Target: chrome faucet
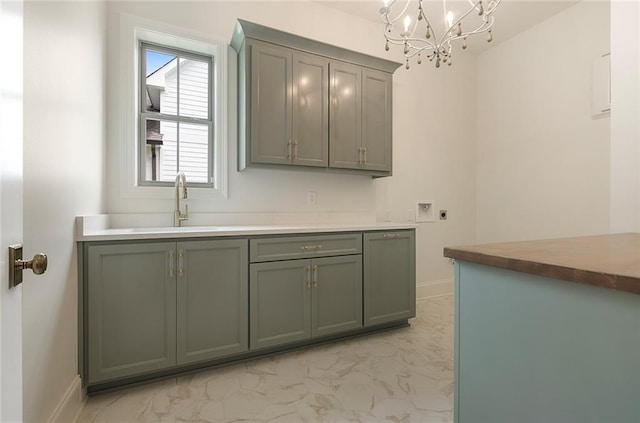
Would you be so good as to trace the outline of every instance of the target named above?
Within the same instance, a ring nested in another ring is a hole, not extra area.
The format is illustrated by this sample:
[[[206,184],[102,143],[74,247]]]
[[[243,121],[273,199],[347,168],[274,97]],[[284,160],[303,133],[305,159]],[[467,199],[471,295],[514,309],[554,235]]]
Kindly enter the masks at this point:
[[[189,205],[185,204],[185,211],[183,214],[180,209],[180,187],[182,187],[182,198],[187,200],[187,183],[185,175],[183,172],[179,172],[176,176],[174,185],[175,189],[175,199],[174,222],[174,227],[180,227],[183,220],[188,220],[188,206]]]

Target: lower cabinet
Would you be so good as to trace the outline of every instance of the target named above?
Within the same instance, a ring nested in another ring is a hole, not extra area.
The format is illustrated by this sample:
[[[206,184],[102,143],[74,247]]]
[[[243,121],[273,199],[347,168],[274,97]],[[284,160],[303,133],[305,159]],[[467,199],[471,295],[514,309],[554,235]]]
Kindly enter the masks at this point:
[[[144,240],[82,243],[80,262],[81,269],[79,334],[80,342],[79,368],[84,384],[90,393],[128,383],[233,360],[261,355],[275,347],[329,339],[333,336],[354,334],[406,324],[409,317],[415,317],[415,230],[410,229],[390,232],[382,231],[253,236],[248,239]]]
[[[293,260],[251,264],[250,277],[250,345],[251,350],[269,347],[350,330],[362,328],[362,255],[348,255],[344,256]]]
[[[88,385],[157,371],[178,365],[202,361],[245,351],[248,347],[247,318],[247,283],[248,240],[215,240],[208,241],[89,245],[85,247],[85,280],[84,293],[86,300],[84,319],[85,364]]]
[[[371,326],[415,317],[416,305],[415,260],[415,236],[413,230],[402,230],[404,231],[364,233],[363,242],[364,266],[364,326]]]
[[[195,241],[178,243],[177,300],[177,364],[185,364],[208,360],[248,350],[248,295],[247,240],[236,241]]]

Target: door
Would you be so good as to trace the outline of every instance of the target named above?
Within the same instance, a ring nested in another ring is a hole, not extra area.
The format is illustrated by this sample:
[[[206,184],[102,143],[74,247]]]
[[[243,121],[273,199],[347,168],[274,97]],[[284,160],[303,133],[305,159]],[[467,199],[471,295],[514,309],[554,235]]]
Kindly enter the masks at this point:
[[[0,0],[0,52],[4,65],[0,66],[0,340],[0,421],[22,421],[23,384],[22,379],[22,285],[9,289],[8,274],[8,246],[14,244],[21,243],[23,235],[22,187],[23,183],[22,160],[23,149],[22,130],[22,110],[23,96],[22,91],[23,35],[23,7],[21,1]]]
[[[184,364],[213,359],[246,351],[248,346],[248,240],[222,240],[181,242],[177,244],[178,263],[177,269],[177,364]]]
[[[254,41],[250,44],[251,52],[251,132],[250,137],[251,161],[257,163],[285,164],[290,163],[293,152],[292,137],[292,68],[293,52],[288,49]]]
[[[413,231],[399,231],[397,232],[389,232],[365,233],[363,243],[364,265],[364,325],[369,326],[406,319],[415,316],[416,303],[415,262],[415,236]]]
[[[328,166],[328,60],[319,56],[297,52],[294,54],[293,71],[293,154],[292,163],[298,165],[324,167]]]
[[[339,62],[330,62],[330,167],[337,168],[360,169],[363,158],[361,143],[362,112],[361,89],[362,68],[350,64]]]
[[[391,171],[392,161],[392,110],[392,74],[370,69],[363,69],[362,109],[363,122],[362,133],[363,159],[363,168],[376,171]]]
[[[312,336],[321,336],[361,328],[362,324],[362,255],[349,255],[345,256],[312,259]]]
[[[250,273],[250,349],[253,350],[306,339],[311,336],[310,306],[311,286],[311,271],[310,260],[292,260],[279,262],[257,263],[251,264]]]
[[[130,376],[174,366],[176,362],[176,274],[175,243],[141,243],[89,246],[87,250],[88,269],[87,290],[87,317],[88,383],[92,384],[116,378]]]

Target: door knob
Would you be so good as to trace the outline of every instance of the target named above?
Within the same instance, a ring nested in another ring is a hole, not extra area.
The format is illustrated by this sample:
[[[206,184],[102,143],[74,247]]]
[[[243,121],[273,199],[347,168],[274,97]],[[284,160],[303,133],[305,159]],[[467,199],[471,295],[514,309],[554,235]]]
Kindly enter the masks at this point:
[[[25,269],[31,269],[36,276],[42,274],[47,270],[48,261],[47,256],[42,253],[35,254],[32,260],[22,260],[22,245],[18,244],[9,246],[9,288],[15,287],[23,281],[22,272]]]
[[[25,260],[19,259],[15,261],[15,265],[18,270],[32,269],[33,273],[37,275],[43,274],[47,268],[48,260],[46,255],[42,253],[39,253],[34,256],[32,260]]]

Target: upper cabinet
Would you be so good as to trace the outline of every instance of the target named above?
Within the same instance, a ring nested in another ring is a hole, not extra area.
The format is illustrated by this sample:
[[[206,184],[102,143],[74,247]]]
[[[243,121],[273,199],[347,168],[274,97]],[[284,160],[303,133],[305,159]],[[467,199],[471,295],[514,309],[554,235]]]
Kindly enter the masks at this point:
[[[238,53],[238,142],[238,170],[253,166],[295,166],[375,176],[390,176],[392,167],[392,74],[401,64],[340,48],[244,21],[239,19],[231,44]]]
[[[327,115],[328,93],[327,87],[328,77],[328,60],[312,55],[257,41],[251,41],[251,101],[246,103],[250,107],[251,137],[246,140],[250,145],[250,163],[287,164],[326,167],[328,162],[328,119]]]
[[[330,167],[335,168],[368,170],[370,171],[391,172],[392,160],[392,116],[391,112],[392,102],[391,92],[392,88],[392,74],[335,61],[330,63]]]

